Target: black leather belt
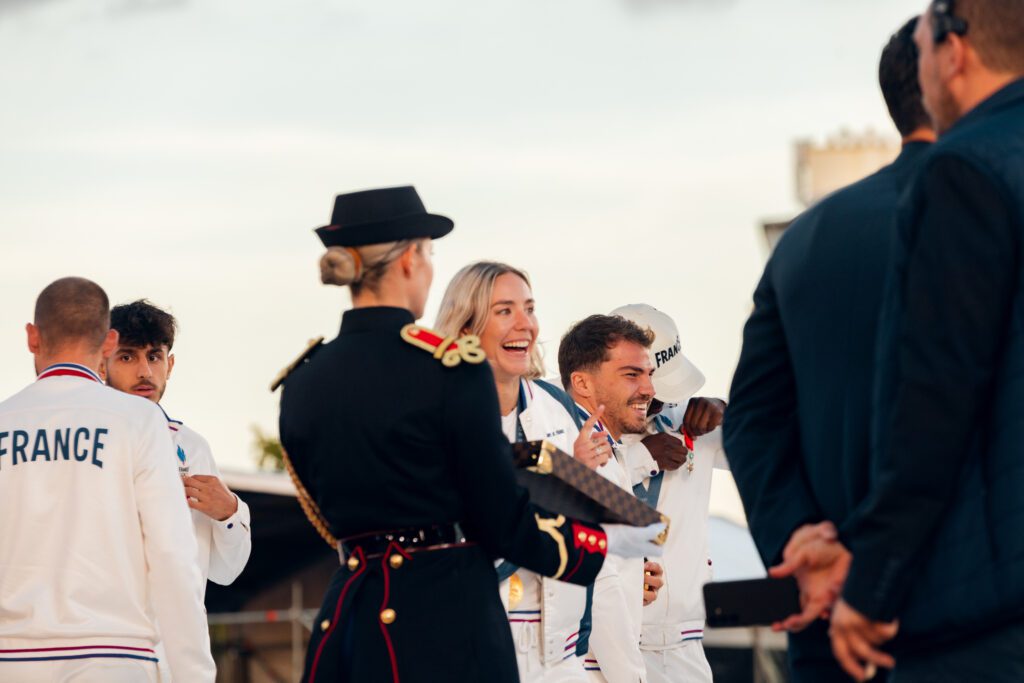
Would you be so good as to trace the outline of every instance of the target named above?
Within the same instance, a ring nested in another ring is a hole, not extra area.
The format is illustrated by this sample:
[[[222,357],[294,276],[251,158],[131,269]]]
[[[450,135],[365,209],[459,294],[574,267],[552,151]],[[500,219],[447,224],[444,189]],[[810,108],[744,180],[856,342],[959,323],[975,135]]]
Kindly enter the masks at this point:
[[[456,546],[471,545],[463,536],[460,528],[455,524],[444,524],[393,530],[369,532],[348,537],[339,540],[339,554],[345,557],[352,557],[359,548],[367,560],[383,556],[394,543],[407,553],[444,549]]]

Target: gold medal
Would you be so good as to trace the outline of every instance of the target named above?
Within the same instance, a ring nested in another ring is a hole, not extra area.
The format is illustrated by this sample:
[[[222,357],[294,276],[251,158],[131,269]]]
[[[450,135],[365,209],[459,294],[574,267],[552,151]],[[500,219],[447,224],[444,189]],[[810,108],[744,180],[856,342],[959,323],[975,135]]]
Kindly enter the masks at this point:
[[[509,579],[509,610],[513,610],[521,603],[524,596],[524,589],[523,582],[517,573],[513,573]]]

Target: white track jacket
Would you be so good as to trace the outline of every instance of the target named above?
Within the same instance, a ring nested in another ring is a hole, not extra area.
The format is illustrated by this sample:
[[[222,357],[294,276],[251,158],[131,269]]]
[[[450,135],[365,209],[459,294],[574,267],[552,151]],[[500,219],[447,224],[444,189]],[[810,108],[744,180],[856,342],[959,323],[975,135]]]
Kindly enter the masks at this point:
[[[509,611],[510,588],[508,579],[499,585],[500,596],[509,614],[510,622],[519,621],[539,623],[540,635],[540,658],[546,667],[559,664],[564,660],[576,657],[576,646],[586,605],[586,588],[540,576],[521,567],[517,573],[526,586],[528,595],[539,595],[539,604],[518,606]],[[545,390],[531,381],[522,381],[521,385],[522,401],[525,405],[518,415],[526,440],[547,440],[561,450],[571,455],[578,432],[575,422],[562,405]],[[580,665],[580,677],[584,675]]]
[[[166,421],[160,410],[150,402],[103,386],[92,371],[75,364],[57,364],[45,370],[37,381],[0,404],[0,498],[5,513],[0,514],[0,680],[16,680],[17,659],[48,660],[92,658],[154,659],[158,619],[173,678],[191,683],[213,683],[215,674],[203,604],[201,576],[195,561],[197,546]]]
[[[198,547],[198,564],[204,579],[204,592],[206,579],[221,585],[230,585],[245,568],[251,552],[250,515],[248,506],[236,495],[238,507],[234,515],[223,521],[215,520],[197,510],[190,510]],[[176,461],[180,475],[220,475],[207,440],[180,421],[167,417],[167,422],[176,450]]]
[[[644,562],[642,558],[623,558],[609,554],[596,580],[592,611],[592,630],[589,641],[590,651],[585,660],[585,669],[592,673],[591,680],[612,683],[646,683],[647,678],[645,665],[640,648],[643,604]],[[614,457],[596,471],[620,487],[632,493],[630,478],[625,466],[623,443],[613,443]],[[581,416],[585,421],[590,416],[580,407]],[[593,429],[600,431],[603,427],[598,423]]]
[[[675,471],[663,473],[657,509],[671,519],[671,527],[660,563],[664,570],[664,583],[655,602],[643,608],[643,623],[641,647],[647,651],[676,647],[689,640],[702,640],[705,621],[702,588],[713,576],[708,547],[708,514],[713,468],[727,469],[722,445],[721,427],[706,435],[694,439],[694,468],[691,473],[685,465]],[[643,435],[626,435],[627,458],[634,483],[649,488],[652,476],[659,474],[659,469],[640,439]],[[665,431],[678,435],[686,405],[667,404],[661,413],[648,419],[648,433]]]

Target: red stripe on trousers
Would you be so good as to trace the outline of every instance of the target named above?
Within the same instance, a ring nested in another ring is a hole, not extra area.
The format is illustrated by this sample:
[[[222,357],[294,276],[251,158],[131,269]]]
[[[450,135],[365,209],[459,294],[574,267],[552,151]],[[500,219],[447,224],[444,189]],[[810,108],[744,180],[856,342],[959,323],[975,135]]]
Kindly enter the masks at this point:
[[[366,567],[364,555],[361,547],[357,547],[356,553],[360,562],[360,569],[348,579],[345,584],[338,600],[332,622],[328,630],[322,639],[318,647],[311,667],[309,683],[314,683],[318,663],[325,645],[328,639],[337,625],[343,603],[346,593],[353,581],[365,571]]]
[[[389,600],[390,586],[389,564],[392,548],[407,559],[412,559],[396,542],[392,541],[381,558],[381,565],[384,577],[384,593],[383,600],[380,607],[380,613],[387,609],[387,604]],[[399,683],[399,678],[396,655],[394,649],[390,636],[387,630],[387,626],[383,621],[379,621],[380,626],[385,643],[387,648],[392,670],[393,683]]]

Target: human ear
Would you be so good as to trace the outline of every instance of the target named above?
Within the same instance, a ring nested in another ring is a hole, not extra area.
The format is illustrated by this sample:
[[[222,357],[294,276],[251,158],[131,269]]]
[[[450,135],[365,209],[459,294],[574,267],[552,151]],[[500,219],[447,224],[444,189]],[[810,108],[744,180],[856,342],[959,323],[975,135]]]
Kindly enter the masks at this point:
[[[32,323],[27,323],[26,326],[27,344],[29,351],[33,354],[39,354],[41,347],[41,342],[38,328]]]

